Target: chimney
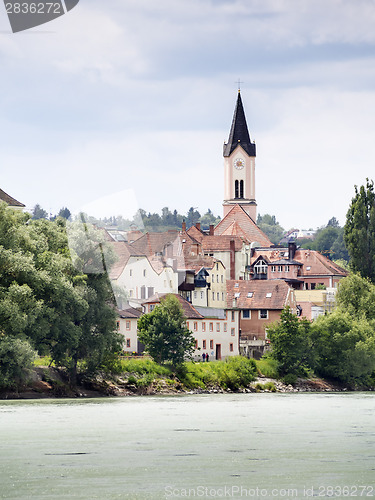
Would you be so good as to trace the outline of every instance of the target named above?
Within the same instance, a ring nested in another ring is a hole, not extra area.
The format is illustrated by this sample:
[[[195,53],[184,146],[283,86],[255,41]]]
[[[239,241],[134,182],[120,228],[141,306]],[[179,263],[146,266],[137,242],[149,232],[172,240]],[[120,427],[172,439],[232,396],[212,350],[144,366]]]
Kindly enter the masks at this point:
[[[296,252],[296,243],[294,242],[289,242],[288,245],[289,260],[293,260]]]
[[[200,222],[197,222],[195,225],[196,228],[200,231],[201,230],[201,226]]]
[[[186,230],[186,223],[184,220],[182,223],[182,231],[185,232]]]
[[[235,242],[232,238],[230,241],[230,278],[231,280],[235,280]]]
[[[209,234],[210,236],[214,236],[214,225],[212,224],[210,224],[209,229]]]

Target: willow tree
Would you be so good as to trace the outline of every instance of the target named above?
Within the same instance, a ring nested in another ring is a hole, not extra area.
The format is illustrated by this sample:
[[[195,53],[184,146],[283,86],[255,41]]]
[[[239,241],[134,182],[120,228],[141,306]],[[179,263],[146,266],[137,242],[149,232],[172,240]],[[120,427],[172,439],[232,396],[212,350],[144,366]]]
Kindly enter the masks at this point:
[[[363,277],[367,277],[373,282],[375,282],[375,201],[374,182],[366,178],[366,185],[359,188],[355,185],[355,195],[347,213],[346,223],[344,229],[344,238],[346,246],[350,256],[350,262],[352,270],[360,273]]]

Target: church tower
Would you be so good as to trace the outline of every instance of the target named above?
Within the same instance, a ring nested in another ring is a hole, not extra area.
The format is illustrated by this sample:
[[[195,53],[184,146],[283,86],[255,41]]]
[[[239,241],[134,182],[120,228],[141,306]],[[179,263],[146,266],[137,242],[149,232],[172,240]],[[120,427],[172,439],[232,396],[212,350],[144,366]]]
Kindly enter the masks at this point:
[[[224,144],[223,152],[224,160],[224,200],[223,204],[224,218],[236,203],[241,206],[248,215],[256,222],[255,179],[255,167],[256,147],[254,142],[251,142],[244,111],[240,91],[239,90],[228,142]]]

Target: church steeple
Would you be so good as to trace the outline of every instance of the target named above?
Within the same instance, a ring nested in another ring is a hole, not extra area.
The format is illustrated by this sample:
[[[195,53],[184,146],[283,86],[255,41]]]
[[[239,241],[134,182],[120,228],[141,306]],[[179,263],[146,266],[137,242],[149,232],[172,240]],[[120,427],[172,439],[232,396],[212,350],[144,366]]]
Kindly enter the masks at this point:
[[[224,212],[224,217],[232,209],[234,205],[240,205],[247,214],[255,221],[256,221],[255,178],[255,165],[256,149],[255,144],[251,142],[250,136],[247,125],[243,106],[240,91],[238,95],[228,142],[224,146],[224,200],[223,204]]]
[[[256,157],[256,149],[255,144],[251,142],[250,135],[248,129],[240,91],[238,91],[238,96],[228,141],[224,146],[223,155],[225,157],[229,157],[236,147],[240,145],[249,156]]]

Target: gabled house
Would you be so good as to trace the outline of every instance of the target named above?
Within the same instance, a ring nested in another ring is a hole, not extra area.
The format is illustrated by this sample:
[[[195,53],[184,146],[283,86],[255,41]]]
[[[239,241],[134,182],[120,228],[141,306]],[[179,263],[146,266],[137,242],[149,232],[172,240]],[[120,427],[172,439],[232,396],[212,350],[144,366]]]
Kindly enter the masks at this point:
[[[7,207],[12,208],[18,210],[23,210],[26,206],[9,195],[4,191],[0,188],[0,201],[6,202],[5,203],[9,206]]]
[[[194,359],[197,361],[202,360],[202,353],[209,354],[210,360],[217,360],[224,359],[229,356],[234,356],[239,354],[239,312],[226,309],[218,309],[198,307],[196,308],[179,294],[173,294],[179,301],[182,307],[185,317],[187,326],[195,337],[195,346]],[[167,294],[157,294],[142,303],[146,313],[151,312]]]
[[[139,342],[138,337],[137,323],[142,314],[139,310],[131,307],[127,307],[126,309],[120,310],[118,312],[117,328],[119,333],[123,336],[123,351],[127,353],[135,353],[139,354],[143,353],[144,349],[143,344]]]
[[[261,356],[265,351],[267,344],[267,326],[271,323],[279,320],[282,310],[287,306],[291,307],[292,312],[296,313],[297,307],[294,290],[283,280],[231,280],[227,282],[227,293],[228,307],[232,307],[239,310],[240,314],[240,348],[241,354],[251,357]]]

